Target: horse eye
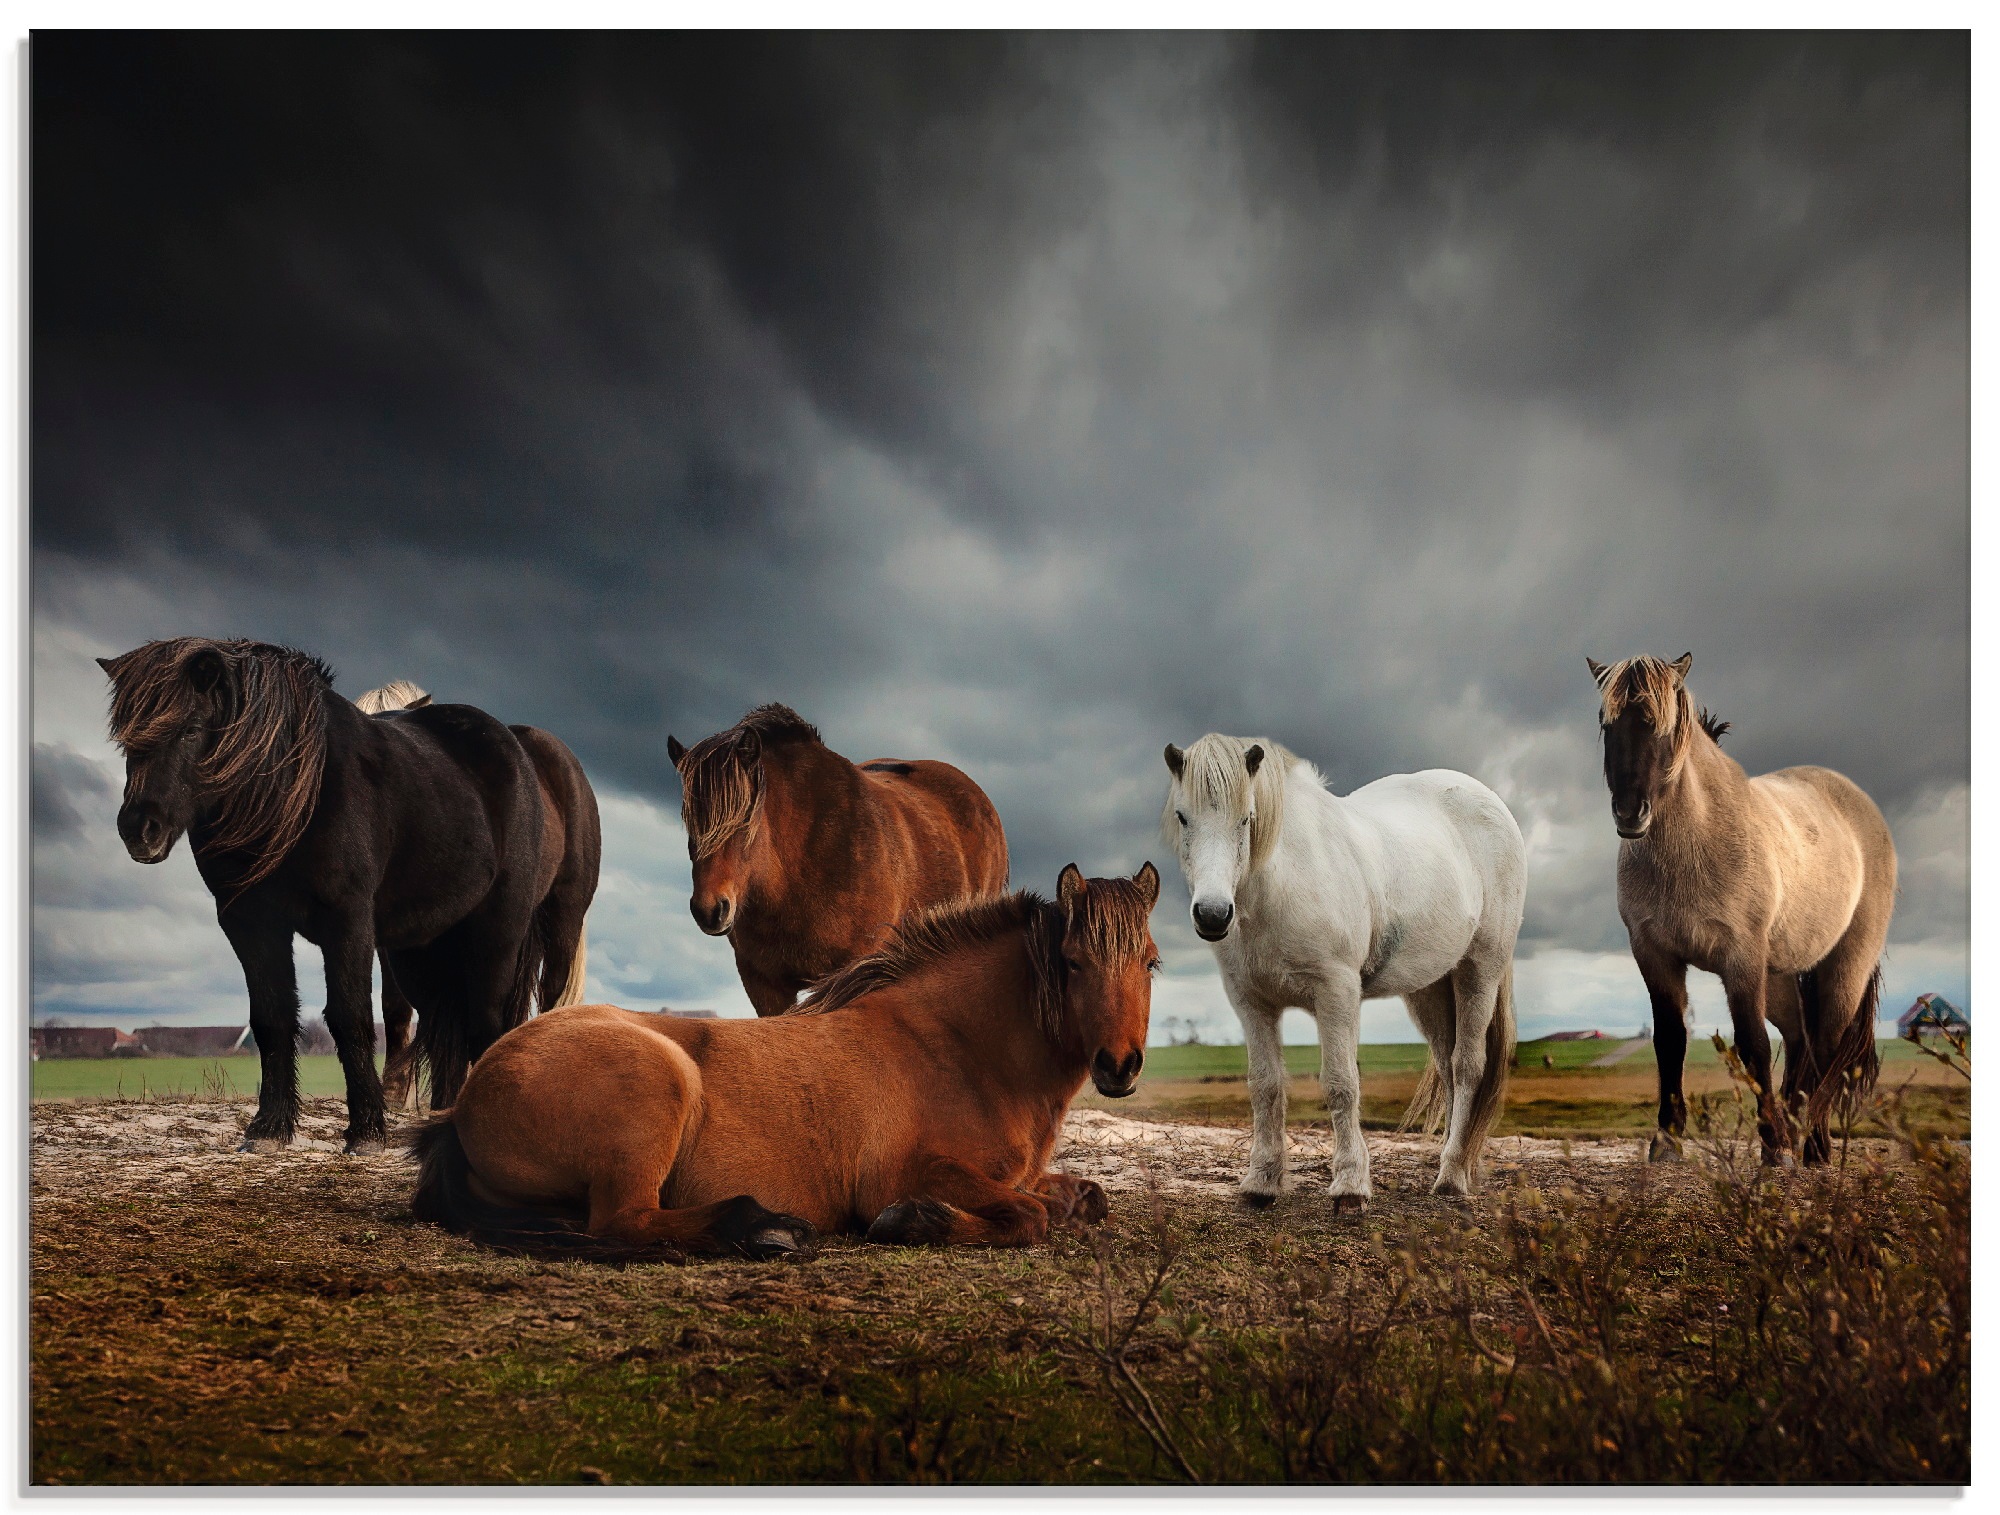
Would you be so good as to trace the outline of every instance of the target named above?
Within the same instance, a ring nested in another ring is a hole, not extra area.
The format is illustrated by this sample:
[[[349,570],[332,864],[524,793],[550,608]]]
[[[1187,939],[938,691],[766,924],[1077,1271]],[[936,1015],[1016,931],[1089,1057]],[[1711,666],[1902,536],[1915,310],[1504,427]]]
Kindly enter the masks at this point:
[[[1176,814],[1179,824],[1185,827],[1188,823],[1185,813],[1177,810]]]

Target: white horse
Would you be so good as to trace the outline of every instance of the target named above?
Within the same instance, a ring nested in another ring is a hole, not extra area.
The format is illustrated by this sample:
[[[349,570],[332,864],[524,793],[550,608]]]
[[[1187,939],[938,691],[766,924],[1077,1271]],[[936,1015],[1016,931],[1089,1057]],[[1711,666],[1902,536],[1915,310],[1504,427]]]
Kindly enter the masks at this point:
[[[1363,998],[1401,995],[1432,1052],[1408,1119],[1448,1126],[1434,1193],[1465,1194],[1473,1187],[1485,1136],[1499,1111],[1515,1047],[1512,962],[1525,902],[1525,850],[1519,827],[1504,803],[1486,786],[1461,773],[1441,769],[1382,778],[1343,797],[1331,793],[1318,769],[1274,743],[1210,733],[1185,750],[1164,749],[1173,778],[1161,819],[1163,839],[1176,849],[1191,893],[1194,928],[1212,947],[1246,1039],[1253,1115],[1252,1154],[1240,1194],[1259,1207],[1275,1201],[1286,1175],[1286,1083],[1278,1023],[1286,1007],[1305,1009],[1318,1022],[1323,1086],[1336,1142],[1330,1191],[1338,1209],[1363,1209],[1371,1192],[1369,1159],[1360,1124],[1359,1015]]]

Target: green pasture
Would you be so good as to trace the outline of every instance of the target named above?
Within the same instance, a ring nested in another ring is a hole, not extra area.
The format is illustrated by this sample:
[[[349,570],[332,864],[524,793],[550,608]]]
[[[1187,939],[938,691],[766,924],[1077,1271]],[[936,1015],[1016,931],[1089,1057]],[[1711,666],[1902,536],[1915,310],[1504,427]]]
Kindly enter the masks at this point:
[[[255,1056],[234,1056],[222,1058],[177,1057],[86,1059],[42,1059],[31,1064],[31,1093],[33,1099],[133,1099],[211,1097],[246,1098],[256,1095],[260,1082],[260,1062]],[[336,1055],[302,1055],[298,1060],[299,1091],[306,1096],[337,1096],[345,1094],[345,1084]]]
[[[260,1065],[253,1056],[221,1058],[45,1059],[31,1064],[33,1099],[249,1097],[257,1092]],[[1239,1080],[1247,1075],[1246,1051],[1241,1045],[1186,1045],[1149,1048],[1144,1075],[1152,1081]],[[1519,1044],[1517,1068],[1547,1073],[1542,1056],[1552,1059],[1555,1071],[1599,1075],[1652,1070],[1651,1050],[1644,1047],[1610,1069],[1590,1069],[1586,1065],[1622,1043],[1615,1038],[1591,1041],[1532,1041]],[[1359,1048],[1362,1076],[1416,1073],[1425,1065],[1426,1048],[1420,1043],[1370,1044]],[[337,1057],[310,1054],[297,1060],[302,1094],[339,1096],[345,1091]],[[1295,1076],[1316,1075],[1319,1063],[1318,1047],[1308,1044],[1285,1047],[1286,1069]],[[1924,1063],[1924,1055],[1903,1041],[1878,1042],[1884,1067]],[[1690,1072],[1717,1066],[1719,1058],[1708,1038],[1696,1038],[1689,1044],[1688,1065]]]

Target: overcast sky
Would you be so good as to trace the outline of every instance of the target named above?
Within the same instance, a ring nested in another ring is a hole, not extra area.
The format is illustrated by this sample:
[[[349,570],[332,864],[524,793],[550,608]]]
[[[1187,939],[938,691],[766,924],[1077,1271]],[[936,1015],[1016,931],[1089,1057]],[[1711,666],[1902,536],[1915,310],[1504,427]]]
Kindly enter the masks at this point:
[[[1157,38],[67,39],[33,41],[34,1001],[38,1017],[241,1022],[243,983],[184,847],[157,869],[131,863],[112,829],[123,765],[104,737],[107,684],[91,658],[175,634],[256,636],[325,655],[350,697],[395,676],[561,735],[583,758],[606,814],[607,861],[590,924],[594,997],[746,1011],[727,946],[694,931],[668,732],[690,743],[767,699],[791,703],[846,755],[945,757],[989,790],[1008,828],[1016,885],[1166,864],[1155,1028],[1238,1034],[1156,828],[1165,744],[1217,730],[1282,740],[1347,790],[1389,771],[1456,766],[1497,788],[1527,834],[1532,882],[1517,976],[1523,1035],[1648,1018],[1615,908],[1615,846],[1585,658],[1692,652],[1695,697],[1733,723],[1726,747],[1752,771],[1823,762],[1865,786],[1894,826],[1904,878],[1887,962],[1890,1015],[1926,988],[1963,1002],[1967,984],[1969,67],[1966,38]],[[1394,1002],[1367,1007],[1366,1038],[1415,1037]],[[324,1002],[315,955],[301,944],[304,1001]],[[1696,1016],[1716,1025],[1721,995],[1703,979]]]

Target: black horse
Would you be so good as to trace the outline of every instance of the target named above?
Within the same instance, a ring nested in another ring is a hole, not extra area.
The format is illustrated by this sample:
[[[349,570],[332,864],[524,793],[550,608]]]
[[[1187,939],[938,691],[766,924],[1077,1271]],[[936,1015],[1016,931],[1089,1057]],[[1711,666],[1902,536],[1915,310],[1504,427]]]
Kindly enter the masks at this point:
[[[259,1108],[246,1133],[244,1150],[273,1150],[293,1140],[297,1114],[295,933],[320,946],[325,959],[328,1025],[346,1074],[349,1152],[380,1150],[387,1132],[375,1061],[371,966],[377,947],[421,1017],[417,1038],[438,1107],[451,1103],[473,1059],[528,1014],[532,998],[551,1009],[570,980],[601,860],[596,799],[574,755],[552,735],[452,703],[368,716],[333,691],[333,674],[318,658],[267,643],[180,638],[151,642],[101,665],[113,681],[112,736],[128,758],[118,832],[136,861],[160,863],[187,831],[200,873],[217,901],[219,921],[244,969],[262,1072]]]

